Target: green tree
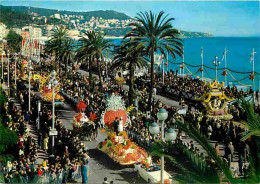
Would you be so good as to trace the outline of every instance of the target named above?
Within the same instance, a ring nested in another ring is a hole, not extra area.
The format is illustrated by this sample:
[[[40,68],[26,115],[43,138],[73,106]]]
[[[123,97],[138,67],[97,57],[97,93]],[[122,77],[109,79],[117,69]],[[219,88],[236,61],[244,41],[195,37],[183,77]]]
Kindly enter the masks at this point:
[[[22,36],[21,36],[12,30],[11,29],[5,39],[7,40],[7,45],[6,49],[9,50],[9,54],[12,55],[15,53],[16,53],[20,52],[21,48],[22,40]]]
[[[206,169],[203,160],[195,158],[194,153],[188,152],[186,148],[179,149],[178,152],[175,152],[175,149],[167,143],[162,142],[160,141],[153,144],[152,153],[154,155],[160,156],[163,155],[169,158],[169,160],[181,170],[181,174],[176,175],[175,180],[185,183],[189,182],[190,183],[219,183],[223,179],[229,182],[233,182],[235,181],[232,176],[231,171],[227,163],[223,161],[221,157],[216,153],[216,151],[204,135],[201,134],[192,124],[187,122],[183,123],[179,120],[176,121],[176,126],[187,134],[191,138],[197,142],[206,152],[210,159],[214,160],[214,166],[206,165]],[[218,170],[225,175],[223,178],[218,171]]]
[[[51,38],[46,44],[45,52],[49,54],[55,54],[55,68],[57,68],[56,65],[56,63],[59,63],[59,76],[61,71],[61,70],[62,52],[65,41],[68,39],[68,31],[66,27],[62,26],[58,27],[57,27],[52,31]]]
[[[152,96],[154,85],[154,53],[158,51],[166,58],[166,54],[167,52],[171,55],[173,59],[176,59],[176,55],[182,56],[183,52],[183,48],[182,39],[178,37],[180,32],[172,27],[171,21],[175,18],[170,18],[161,11],[158,15],[153,13],[150,10],[150,13],[147,12],[143,13],[138,13],[135,19],[136,22],[130,24],[130,26],[135,26],[132,30],[126,34],[125,38],[132,38],[142,44],[146,46],[146,50],[147,54],[150,58],[151,67],[151,71],[150,73],[151,77],[149,95],[149,101],[148,108],[151,108]]]
[[[246,114],[247,120],[242,122],[248,129],[248,131],[242,133],[242,137],[243,136],[241,140],[245,141],[249,139],[250,138],[251,145],[250,149],[250,153],[248,161],[249,161],[249,167],[248,174],[247,172],[248,177],[246,181],[248,183],[260,183],[260,118],[259,114],[256,113],[254,109],[254,105],[244,99],[240,99],[239,101],[241,106],[243,110]]]
[[[87,31],[85,34],[87,38],[82,37],[83,43],[83,44],[79,51],[78,57],[80,58],[85,57],[89,58],[92,65],[93,60],[94,61],[96,61],[98,70],[99,79],[100,91],[102,91],[102,85],[101,66],[101,62],[104,62],[104,58],[107,52],[110,52],[110,49],[113,45],[110,40],[106,40],[104,39],[104,35],[100,32],[91,31]],[[85,54],[81,52],[86,52]],[[91,67],[93,66],[90,66],[91,70],[92,68]],[[88,79],[91,80],[91,79],[92,78]]]
[[[93,73],[93,65],[94,59],[91,54],[92,54],[92,51],[90,46],[94,37],[94,31],[88,31],[84,33],[85,35],[80,38],[78,46],[79,46],[78,50],[76,52],[76,58],[77,60],[82,62],[86,64],[87,62],[89,66],[88,71],[89,69],[89,88],[91,92],[93,88],[93,83],[92,79]]]
[[[134,95],[135,97],[134,90],[134,72],[136,67],[140,68],[141,69],[148,66],[147,60],[145,56],[145,46],[141,44],[139,44],[131,39],[129,40],[125,40],[122,44],[122,45],[115,48],[115,55],[113,64],[112,68],[123,67],[124,69],[125,65],[128,68],[129,72],[129,77],[130,81],[129,86],[129,94],[128,92],[129,105],[133,105]]]
[[[67,77],[68,63],[69,59],[71,61],[73,61],[75,53],[75,45],[74,47],[75,42],[71,39],[66,39],[63,44],[61,52],[61,59],[64,64],[65,62],[65,78]]]

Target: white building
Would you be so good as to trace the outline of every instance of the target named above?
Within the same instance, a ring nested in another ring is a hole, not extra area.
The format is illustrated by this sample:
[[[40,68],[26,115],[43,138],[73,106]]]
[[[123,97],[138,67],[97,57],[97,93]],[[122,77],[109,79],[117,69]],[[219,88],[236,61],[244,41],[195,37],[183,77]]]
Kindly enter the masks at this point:
[[[7,32],[6,25],[0,22],[0,40],[4,40],[2,39],[5,38],[7,34]]]
[[[54,30],[54,25],[46,25],[45,32],[46,32],[46,36],[49,37],[51,36],[52,32],[53,28]]]
[[[54,17],[58,19],[62,19],[61,18],[60,14],[54,14]]]
[[[34,26],[30,32],[31,37],[36,38],[37,38],[42,36],[42,29],[40,28],[36,28]]]

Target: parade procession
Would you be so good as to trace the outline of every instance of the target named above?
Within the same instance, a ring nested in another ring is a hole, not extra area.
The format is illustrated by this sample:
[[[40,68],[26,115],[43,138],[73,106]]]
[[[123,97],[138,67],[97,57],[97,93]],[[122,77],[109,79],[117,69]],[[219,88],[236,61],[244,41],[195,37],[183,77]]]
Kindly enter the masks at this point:
[[[101,11],[99,18],[78,12],[58,11],[52,15],[54,10],[46,9],[45,12],[33,7],[28,9],[29,14],[19,11],[12,5],[13,9],[1,5],[1,11],[20,20],[18,16],[33,16],[34,24],[27,25],[18,34],[16,27],[23,22],[16,22],[15,27],[5,26],[5,30],[10,29],[4,37],[0,37],[1,84],[0,91],[0,183],[63,183],[118,184],[147,183],[162,184],[185,183],[260,183],[260,100],[259,96],[260,56],[259,37],[241,38],[224,38],[201,33],[180,31],[175,28],[180,19],[175,20],[171,13],[157,10],[141,11],[134,14],[134,18],[126,18],[117,12]],[[41,21],[54,26],[45,30],[47,36],[34,36],[41,27]],[[0,34],[4,23],[8,24],[8,19],[0,14]],[[113,33],[114,28],[123,37],[117,38],[106,36]],[[237,51],[239,43],[249,49]],[[84,30],[78,27],[83,25],[91,27]],[[169,6],[180,3],[184,2],[169,2]],[[160,2],[147,2],[155,5]],[[34,28],[36,19],[39,25]],[[51,15],[45,16],[46,10]],[[245,46],[246,39],[251,39]],[[223,53],[223,58],[216,56]],[[228,5],[217,2],[224,7]],[[122,17],[117,19],[112,16]]]

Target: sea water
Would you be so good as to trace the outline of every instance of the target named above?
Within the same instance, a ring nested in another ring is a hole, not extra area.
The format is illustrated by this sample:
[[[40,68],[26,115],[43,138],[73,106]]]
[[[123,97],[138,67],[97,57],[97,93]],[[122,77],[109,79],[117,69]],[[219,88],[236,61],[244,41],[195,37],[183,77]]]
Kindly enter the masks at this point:
[[[255,72],[260,73],[260,37],[199,37],[197,38],[184,38],[184,59],[187,64],[186,67],[189,68],[184,70],[184,74],[195,74],[194,77],[201,77],[201,72],[197,72],[200,67],[192,67],[187,65],[201,65],[202,61],[201,56],[201,48],[203,48],[203,55],[204,65],[205,65],[214,69],[209,69],[204,67],[204,78],[208,78],[215,79],[215,67],[212,62],[215,58],[215,56],[218,56],[218,59],[221,63],[219,68],[225,68],[225,61],[223,58],[224,49],[226,48],[228,50],[226,55],[227,57],[227,67],[237,72],[231,72],[232,76],[228,73],[227,79],[227,83],[231,85],[235,84],[238,85],[252,85],[252,80],[249,79],[250,72],[252,72],[253,67],[253,63],[250,62],[251,58],[251,54],[254,48],[256,53],[254,58],[255,64]],[[169,64],[168,69],[177,70],[180,71],[180,65],[175,63],[182,63],[182,57],[177,57],[175,62],[169,54]],[[218,71],[218,81],[224,81],[225,77],[222,75],[223,69]],[[255,83],[256,89],[259,88],[260,76],[256,74],[255,79]],[[113,42],[117,45],[121,43],[122,39],[114,39]],[[165,65],[165,72],[168,68]],[[243,73],[248,71],[249,73]],[[240,82],[235,82],[238,80]]]

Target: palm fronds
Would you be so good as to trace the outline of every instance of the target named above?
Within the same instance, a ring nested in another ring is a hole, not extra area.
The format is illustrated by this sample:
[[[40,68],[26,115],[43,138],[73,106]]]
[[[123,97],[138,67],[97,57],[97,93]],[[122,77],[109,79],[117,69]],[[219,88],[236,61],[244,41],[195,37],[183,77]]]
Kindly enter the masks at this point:
[[[180,170],[178,171],[174,177],[174,181],[175,180],[182,183],[219,183],[220,181],[219,171],[214,167],[210,165],[208,165],[206,161],[198,155],[189,150],[183,145],[180,143],[173,144],[173,143],[158,141],[160,142],[157,142],[153,143],[153,148],[151,154],[153,155],[162,156],[162,155],[168,158],[173,165],[175,167]]]
[[[229,167],[228,164],[221,159],[220,156],[217,155],[216,151],[213,147],[208,141],[206,137],[199,132],[196,128],[191,125],[193,124],[185,123],[180,122],[182,121],[177,120],[176,123],[179,129],[180,128],[182,130],[198,143],[207,153],[210,158],[214,161],[220,170],[224,173],[226,178],[230,181],[232,181],[233,180],[231,172]]]
[[[249,137],[254,136],[260,136],[260,118],[259,114],[255,113],[253,104],[249,102],[242,98],[242,99],[239,100],[242,108],[245,112],[247,117],[247,121],[246,122],[242,122],[247,128],[248,126],[248,131],[242,133],[243,137],[242,138],[243,141],[248,139]]]

